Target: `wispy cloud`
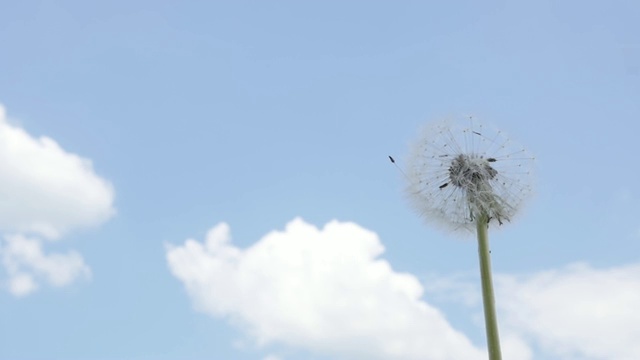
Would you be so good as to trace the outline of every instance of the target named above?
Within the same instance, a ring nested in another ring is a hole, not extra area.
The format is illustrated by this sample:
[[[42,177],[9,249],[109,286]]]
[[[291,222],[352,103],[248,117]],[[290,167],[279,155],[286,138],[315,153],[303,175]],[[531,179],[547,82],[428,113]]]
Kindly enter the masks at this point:
[[[497,278],[499,303],[508,325],[539,343],[543,351],[553,353],[557,358],[568,359],[574,358],[631,360],[640,358],[640,313],[637,309],[640,302],[640,264],[636,264],[600,269],[596,269],[584,263],[577,263],[562,268],[524,276],[502,275]]]
[[[501,321],[501,331],[519,341],[526,339],[530,348],[542,355],[555,359],[628,360],[640,358],[640,346],[637,341],[640,337],[640,313],[636,310],[640,300],[640,263],[599,269],[584,263],[576,263],[559,268],[522,275],[496,274],[496,300]],[[435,285],[426,287],[430,296],[464,304],[480,312],[481,303],[473,298],[480,292],[478,281],[472,276],[460,274],[445,276],[432,276],[426,281]]]

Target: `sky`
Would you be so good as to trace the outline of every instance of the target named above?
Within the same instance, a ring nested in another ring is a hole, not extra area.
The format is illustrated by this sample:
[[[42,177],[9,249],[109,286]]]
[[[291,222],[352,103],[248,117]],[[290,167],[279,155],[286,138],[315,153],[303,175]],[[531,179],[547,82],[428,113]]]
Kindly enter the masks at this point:
[[[411,208],[405,192],[406,178],[387,160],[390,154],[402,169],[424,125],[448,117],[472,117],[499,129],[535,156],[533,194],[512,221],[490,231],[497,310],[504,358],[515,360],[630,360],[640,358],[640,214],[639,125],[640,111],[640,4],[633,1],[482,1],[315,1],[105,1],[2,1],[0,23],[0,359],[130,359],[310,360],[346,359],[409,360],[486,359],[486,350],[476,240],[438,228]]]

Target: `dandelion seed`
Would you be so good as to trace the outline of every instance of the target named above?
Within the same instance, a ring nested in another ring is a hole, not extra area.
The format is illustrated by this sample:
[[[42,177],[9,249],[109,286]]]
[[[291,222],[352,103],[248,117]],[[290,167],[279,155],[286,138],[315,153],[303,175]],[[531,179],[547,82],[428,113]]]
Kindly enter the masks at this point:
[[[524,149],[507,138],[503,132],[486,127],[472,118],[459,121],[449,120],[435,123],[425,129],[423,135],[414,145],[408,160],[406,173],[409,180],[407,191],[412,204],[426,220],[456,230],[475,230],[475,217],[485,213],[492,224],[501,225],[511,220],[532,191],[532,167],[534,158]]]

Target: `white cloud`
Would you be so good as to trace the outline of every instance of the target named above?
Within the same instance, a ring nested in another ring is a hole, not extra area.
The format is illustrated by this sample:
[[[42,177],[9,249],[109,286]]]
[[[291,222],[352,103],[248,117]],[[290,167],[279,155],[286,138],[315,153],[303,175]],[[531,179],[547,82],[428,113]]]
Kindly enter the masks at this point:
[[[204,243],[189,239],[181,246],[167,246],[167,259],[172,273],[183,282],[197,309],[214,316],[225,316],[240,325],[261,344],[276,342],[330,354],[335,358],[354,359],[435,359],[469,360],[486,358],[485,352],[473,346],[466,336],[453,329],[439,310],[421,300],[423,288],[416,278],[409,274],[395,272],[387,261],[379,258],[384,249],[376,234],[355,224],[332,221],[320,230],[298,218],[288,223],[284,231],[270,232],[248,249],[240,249],[230,244],[229,225],[222,223],[210,230]]]
[[[504,320],[509,326],[538,341],[543,349],[556,355],[556,358],[571,359],[576,358],[629,360],[640,359],[640,312],[638,308],[640,301],[640,264],[636,264],[605,269],[595,269],[585,264],[574,264],[558,270],[548,271],[522,277],[503,275],[497,277],[498,303],[505,316]]]
[[[91,274],[90,270],[79,253],[72,251],[65,254],[44,254],[40,242],[36,239],[30,239],[20,235],[5,236],[3,245],[0,249],[0,259],[9,276],[8,288],[13,295],[20,296],[27,295],[38,289],[36,278],[40,278],[52,285],[58,287],[67,285],[79,278],[89,278]]]
[[[31,274],[17,271],[13,271],[9,279],[8,288],[9,292],[18,297],[25,296],[37,290],[38,286]]]
[[[269,355],[262,359],[265,360],[284,360],[280,357],[275,355]]]
[[[623,360],[640,359],[640,313],[637,308],[640,303],[640,263],[597,270],[582,262],[557,269],[519,276],[504,274],[495,274],[496,300],[504,358],[512,358],[506,352],[520,347],[519,354],[524,354],[534,348],[546,359]],[[482,318],[481,299],[475,299],[470,294],[479,294],[479,279],[475,276],[460,274],[443,277],[432,276],[434,285],[426,287],[430,295],[439,298],[464,304],[478,311],[479,317]]]
[[[469,307],[472,307],[482,303],[482,299],[481,292],[476,283],[471,280],[480,281],[478,273],[474,275],[468,274],[460,274],[450,275],[432,274],[425,277],[425,291],[433,298],[441,301],[461,303]]]
[[[14,232],[26,232],[38,234],[47,238],[57,238],[73,228],[97,225],[105,221],[113,215],[115,211],[113,207],[114,191],[109,183],[94,173],[90,160],[65,151],[52,139],[47,137],[34,138],[21,128],[13,126],[7,122],[4,108],[0,104],[0,199],[0,230]]]
[[[0,238],[0,259],[7,275],[6,287],[9,292],[17,296],[25,296],[37,290],[43,281],[57,287],[68,285],[80,278],[90,278],[90,270],[79,253],[72,251],[65,253],[46,254],[40,238],[54,240],[74,229],[98,225],[109,219],[116,212],[113,206],[114,190],[110,183],[95,174],[90,160],[65,151],[53,139],[46,137],[33,137],[24,130],[8,123],[4,107],[0,103],[0,200],[0,230],[5,239]]]
[[[421,299],[423,290],[427,288],[429,296],[460,303],[477,310],[482,318],[478,276],[463,275],[442,277],[430,276],[424,287],[411,275],[396,272],[380,257],[384,250],[376,234],[351,223],[331,222],[320,230],[297,218],[288,224],[284,231],[269,233],[249,248],[241,249],[231,244],[228,224],[219,224],[209,232],[204,243],[188,239],[182,246],[168,246],[167,257],[172,273],[183,282],[197,309],[217,317],[225,317],[240,325],[261,344],[276,342],[330,354],[333,358],[358,359],[477,359],[486,357],[484,351],[472,345],[464,335],[454,330],[440,311]],[[629,360],[640,359],[640,311],[640,263],[598,270],[582,263],[522,276],[502,274],[495,275],[496,292],[503,356],[510,359],[531,359],[535,356],[554,359]]]

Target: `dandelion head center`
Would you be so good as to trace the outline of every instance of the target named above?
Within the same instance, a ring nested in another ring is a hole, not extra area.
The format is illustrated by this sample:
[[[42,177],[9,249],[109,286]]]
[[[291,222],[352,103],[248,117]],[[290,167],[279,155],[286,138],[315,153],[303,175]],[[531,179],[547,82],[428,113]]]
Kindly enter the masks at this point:
[[[471,190],[476,189],[480,186],[487,183],[491,179],[495,178],[498,172],[490,164],[491,160],[495,161],[495,159],[481,157],[473,155],[463,154],[459,154],[452,160],[448,171],[451,184],[465,190]]]

